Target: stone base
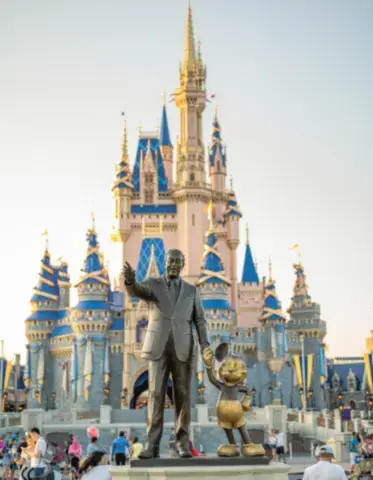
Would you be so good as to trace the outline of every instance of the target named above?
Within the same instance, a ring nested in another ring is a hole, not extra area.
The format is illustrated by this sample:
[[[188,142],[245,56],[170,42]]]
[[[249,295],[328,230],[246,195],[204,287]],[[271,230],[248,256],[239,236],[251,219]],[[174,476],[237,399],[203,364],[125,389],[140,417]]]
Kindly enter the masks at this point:
[[[239,458],[223,460],[234,460],[229,466],[224,464],[219,467],[217,458],[211,457],[215,462],[215,466],[210,465],[202,462],[183,466],[143,467],[110,467],[110,473],[113,480],[166,480],[170,479],[181,480],[188,480],[192,477],[205,480],[215,480],[218,478],[224,480],[235,480],[239,479],[246,480],[288,480],[288,475],[290,470],[289,466],[281,464],[267,465],[252,465],[238,464]],[[206,460],[210,460],[207,456]],[[162,459],[164,461],[170,459]]]
[[[204,457],[181,458],[175,457],[167,457],[155,459],[135,459],[130,461],[130,468],[143,468],[147,469],[152,468],[158,468],[181,467],[186,468],[193,467],[207,467],[214,466],[219,467],[223,466],[260,465],[269,465],[269,458],[265,456],[251,457],[245,457],[241,456],[237,457],[227,457],[208,456]]]

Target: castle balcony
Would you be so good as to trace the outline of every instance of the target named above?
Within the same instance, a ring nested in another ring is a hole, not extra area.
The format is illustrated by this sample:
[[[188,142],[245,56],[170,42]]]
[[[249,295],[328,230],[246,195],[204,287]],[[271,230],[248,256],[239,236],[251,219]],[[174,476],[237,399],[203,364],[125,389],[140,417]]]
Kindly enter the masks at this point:
[[[326,322],[320,319],[316,318],[304,318],[300,319],[292,319],[287,322],[287,329],[289,333],[296,331],[299,335],[303,334],[307,338],[317,337],[321,338],[326,335],[327,331],[327,326]]]
[[[213,188],[212,187],[211,183],[203,182],[203,183],[195,181],[181,181],[183,182],[174,183],[173,187],[173,191],[176,190],[187,188],[191,188],[211,190]]]

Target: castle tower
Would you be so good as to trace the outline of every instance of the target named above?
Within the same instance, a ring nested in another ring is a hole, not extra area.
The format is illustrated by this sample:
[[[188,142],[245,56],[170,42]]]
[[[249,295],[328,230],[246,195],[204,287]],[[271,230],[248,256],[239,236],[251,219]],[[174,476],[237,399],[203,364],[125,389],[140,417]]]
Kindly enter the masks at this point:
[[[122,151],[121,158],[116,168],[116,178],[112,188],[115,204],[115,223],[111,237],[114,242],[120,243],[121,247],[121,258],[122,262],[125,262],[127,258],[127,254],[126,250],[127,242],[131,234],[130,222],[131,204],[134,187],[132,181],[132,177],[129,163],[129,159],[127,143],[127,134],[126,121],[123,122],[122,145]],[[122,282],[120,288],[124,289]]]
[[[258,327],[260,323],[259,320],[261,313],[263,302],[263,284],[260,282],[257,271],[257,266],[254,264],[249,238],[248,226],[246,229],[246,242],[244,263],[241,282],[238,286],[238,327],[249,328]]]
[[[223,217],[226,205],[226,177],[227,173],[226,156],[226,152],[223,146],[221,136],[221,129],[217,114],[217,107],[215,107],[214,118],[213,122],[212,143],[209,153],[209,173],[213,194],[214,207],[213,216],[216,222],[223,222],[224,218]]]
[[[299,336],[299,351],[304,353],[304,355],[313,355],[312,368],[312,379],[311,386],[316,409],[324,409],[324,397],[322,387],[324,372],[319,370],[323,365],[322,359],[325,358],[325,346],[323,342],[325,336],[327,332],[326,327],[326,322],[321,319],[320,305],[314,302],[309,294],[303,265],[299,262],[294,265],[296,279],[293,291],[294,292],[288,312],[290,315],[290,319],[287,323],[288,332],[296,332]]]
[[[70,291],[71,287],[70,276],[68,270],[68,266],[67,262],[61,260],[60,267],[58,271],[58,284],[60,296],[60,309],[66,309],[70,307]]]
[[[163,159],[165,172],[168,183],[168,188],[171,189],[173,181],[173,147],[171,141],[167,115],[166,104],[164,98],[164,104],[162,110],[162,114],[160,132],[159,140],[160,148]]]
[[[233,186],[232,184],[228,196],[228,200],[224,214],[224,218],[227,230],[227,244],[230,250],[229,261],[230,270],[229,275],[232,283],[230,300],[233,308],[237,310],[238,302],[237,268],[237,248],[240,242],[239,233],[239,224],[242,214],[236,200],[235,192],[233,190]]]
[[[103,255],[100,251],[93,218],[92,225],[87,234],[88,245],[81,277],[77,284],[79,302],[74,308],[72,314],[72,328],[76,337],[75,347],[76,363],[74,375],[76,375],[76,402],[79,407],[97,409],[103,403],[104,395],[104,389],[109,387],[104,381],[104,372],[106,376],[111,374],[104,371],[105,363],[105,348],[108,340],[107,332],[112,323],[111,308],[109,303],[110,285],[108,273],[104,265]]]
[[[226,275],[218,248],[218,240],[216,234],[220,231],[211,225],[205,236],[205,245],[200,276],[196,284],[199,288],[202,304],[206,315],[212,348],[216,348],[221,343],[230,343],[231,332],[235,319],[235,312],[229,301],[229,296],[228,292],[231,282]],[[197,354],[197,369],[198,391],[203,392],[206,390],[205,398],[208,398],[208,402],[210,406],[215,406],[218,392],[210,383],[205,381],[205,371],[204,364],[201,358],[200,351]]]
[[[38,283],[33,292],[33,295],[30,302],[31,306],[31,314],[25,321],[26,336],[28,340],[27,351],[27,366],[25,374],[25,382],[28,389],[28,408],[42,408],[47,406],[48,398],[53,389],[53,375],[50,371],[46,376],[46,365],[50,363],[51,359],[49,352],[49,339],[52,331],[56,325],[60,315],[60,301],[58,281],[59,275],[59,269],[52,266],[47,243],[45,250],[44,255],[41,261],[41,268],[38,277]]]
[[[173,189],[173,198],[177,206],[179,221],[178,232],[179,246],[185,255],[186,263],[184,270],[184,278],[193,284],[199,277],[200,258],[198,253],[203,251],[203,234],[207,229],[207,217],[204,210],[211,197],[211,193],[207,187],[206,179],[202,126],[202,116],[206,103],[206,93],[205,88],[206,70],[203,64],[200,52],[196,53],[191,9],[189,5],[187,17],[184,46],[184,58],[180,70],[180,84],[174,94],[175,103],[180,112],[180,137],[177,146],[176,175],[176,183]]]

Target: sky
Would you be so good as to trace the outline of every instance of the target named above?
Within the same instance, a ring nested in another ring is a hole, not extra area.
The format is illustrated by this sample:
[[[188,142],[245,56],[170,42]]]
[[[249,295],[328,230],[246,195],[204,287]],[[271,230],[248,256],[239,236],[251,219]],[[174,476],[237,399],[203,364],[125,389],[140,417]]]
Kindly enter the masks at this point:
[[[223,138],[227,145],[229,170],[244,217],[241,223],[242,244],[239,248],[239,272],[242,267],[246,221],[249,225],[251,246],[262,276],[267,274],[268,256],[272,256],[273,272],[284,309],[288,307],[294,281],[292,244],[299,243],[312,298],[321,305],[322,315],[328,325],[327,341],[331,356],[361,355],[373,324],[373,134],[373,28],[373,3],[369,0],[231,0],[192,0],[196,39],[200,40],[208,75],[207,92],[216,96]],[[125,111],[128,124],[130,154],[133,161],[139,125],[152,130],[159,123],[163,90],[170,94],[178,85],[178,69],[183,53],[186,0],[80,0],[50,1],[2,0],[0,7],[0,280],[1,316],[0,339],[4,339],[6,355],[25,351],[24,321],[30,310],[29,301],[36,282],[45,243],[40,234],[48,227],[51,256],[55,260],[61,256],[69,262],[73,283],[78,279],[86,250],[85,233],[90,224],[90,212],[94,210],[100,242],[113,276],[122,268],[110,240],[114,209],[111,188],[120,151],[122,120],[120,112]],[[177,108],[171,103],[168,108],[170,127],[174,142],[179,129]],[[204,116],[204,136],[207,144],[212,131],[213,105],[209,103]]]

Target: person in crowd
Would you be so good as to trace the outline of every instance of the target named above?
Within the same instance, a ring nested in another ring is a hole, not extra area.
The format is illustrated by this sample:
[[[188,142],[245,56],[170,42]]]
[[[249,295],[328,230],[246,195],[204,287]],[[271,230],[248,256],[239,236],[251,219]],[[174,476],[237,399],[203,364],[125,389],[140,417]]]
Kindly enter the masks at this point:
[[[373,458],[373,435],[371,434],[369,434],[366,436],[361,448],[361,452],[364,458]]]
[[[90,441],[87,447],[87,456],[91,455],[93,452],[101,450],[98,444],[99,432],[97,428],[95,427],[89,427],[87,430],[88,438],[89,436]]]
[[[353,431],[352,436],[352,437],[349,443],[349,447],[350,461],[351,466],[355,465],[355,460],[359,453],[359,449],[361,440],[358,433]]]
[[[80,480],[112,480],[109,470],[108,457],[105,452],[99,451],[95,451],[85,459],[81,464],[79,470]]]
[[[13,460],[12,453],[12,443],[10,439],[9,439],[6,445],[3,446],[2,452],[3,458],[2,457],[3,463],[3,476],[4,480],[9,480],[12,478],[11,465]]]
[[[280,430],[276,430],[276,455],[279,461],[283,461],[283,463],[286,463],[285,442],[285,438],[284,433],[279,431]]]
[[[31,468],[41,467],[45,467],[45,462],[44,464],[43,457],[46,453],[47,445],[45,439],[40,435],[40,431],[37,427],[31,428],[31,434],[35,443],[34,451],[31,455]]]
[[[116,439],[112,443],[112,458],[114,458],[117,466],[124,466],[126,463],[126,461],[129,457],[130,446],[125,432],[121,431]]]
[[[277,459],[276,452],[277,445],[276,440],[277,442],[276,435],[276,431],[275,429],[271,429],[269,432],[268,438],[268,442],[272,451],[272,461],[275,462],[276,462]]]
[[[169,453],[170,457],[174,457],[177,456],[176,451],[176,436],[175,429],[173,429],[170,436],[168,441],[169,449]]]
[[[313,465],[306,468],[303,476],[303,480],[348,480],[344,470],[339,464],[333,463],[334,455],[333,449],[329,445],[324,445],[319,447],[317,452],[317,463]]]
[[[68,454],[70,459],[74,458],[78,459],[78,463],[81,458],[83,453],[83,449],[81,444],[78,442],[78,438],[77,436],[73,436],[72,442],[68,449]]]
[[[144,446],[140,443],[139,442],[138,437],[134,437],[131,444],[131,458],[138,458],[139,453],[142,451],[143,447]]]

